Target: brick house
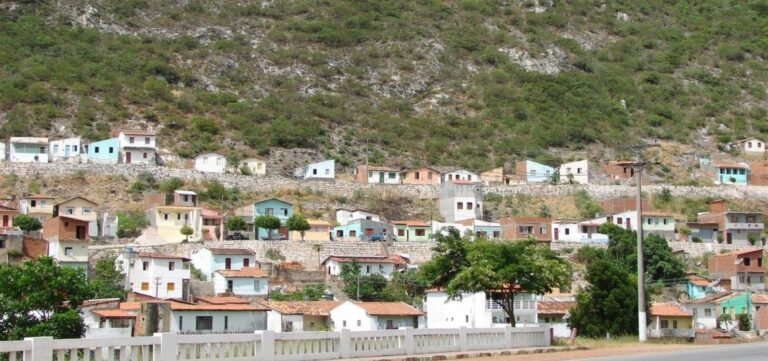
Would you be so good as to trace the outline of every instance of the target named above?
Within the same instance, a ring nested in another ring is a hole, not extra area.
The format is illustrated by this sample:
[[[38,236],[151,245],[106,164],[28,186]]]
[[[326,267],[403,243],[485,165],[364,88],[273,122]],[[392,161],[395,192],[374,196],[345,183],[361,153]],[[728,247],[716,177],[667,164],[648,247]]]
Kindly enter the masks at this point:
[[[440,184],[441,177],[441,172],[431,167],[420,167],[411,169],[402,172],[400,177],[402,184],[431,185],[436,185]]]
[[[633,166],[636,163],[633,161],[623,160],[621,161],[609,161],[603,168],[604,173],[611,179],[628,179],[633,178],[635,174]]]
[[[763,262],[764,256],[764,250],[761,248],[752,248],[719,255],[710,256],[708,260],[708,272],[714,277],[729,280],[731,289],[736,290],[765,290],[764,278],[765,276],[765,267]]]
[[[88,241],[87,239],[88,221],[72,217],[58,216],[44,222],[42,231],[43,237],[49,242],[48,255],[56,260],[60,265],[87,270],[88,262]]]
[[[505,217],[500,220],[502,231],[502,237],[506,240],[524,240],[531,237],[541,242],[550,242],[552,238],[551,234],[552,222],[552,218],[532,217]]]

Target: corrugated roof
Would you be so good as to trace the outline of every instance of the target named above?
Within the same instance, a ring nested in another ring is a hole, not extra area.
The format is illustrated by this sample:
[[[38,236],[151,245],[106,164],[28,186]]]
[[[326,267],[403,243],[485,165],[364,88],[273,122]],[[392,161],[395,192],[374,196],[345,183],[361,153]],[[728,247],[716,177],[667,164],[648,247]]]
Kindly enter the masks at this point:
[[[264,278],[268,277],[268,274],[259,268],[247,267],[239,270],[220,270],[216,271],[223,276],[229,278]]]
[[[255,255],[255,252],[253,250],[245,248],[208,248],[213,255]]]
[[[733,291],[726,291],[728,292],[723,292],[710,295],[700,299],[691,300],[686,303],[692,304],[699,304],[718,303],[724,301],[733,297],[737,295],[737,293]]]
[[[692,313],[684,310],[680,304],[674,303],[655,303],[651,305],[650,315],[653,316],[681,317],[692,317]]]
[[[424,314],[417,309],[409,305],[402,302],[352,302],[356,305],[364,309],[368,315],[377,316],[420,316]]]
[[[398,225],[403,225],[411,227],[430,227],[430,225],[425,222],[418,220],[403,220],[399,221],[392,221],[393,224]]]
[[[263,305],[282,314],[295,315],[318,316],[329,316],[331,310],[342,303],[338,301],[268,301],[258,301]]]

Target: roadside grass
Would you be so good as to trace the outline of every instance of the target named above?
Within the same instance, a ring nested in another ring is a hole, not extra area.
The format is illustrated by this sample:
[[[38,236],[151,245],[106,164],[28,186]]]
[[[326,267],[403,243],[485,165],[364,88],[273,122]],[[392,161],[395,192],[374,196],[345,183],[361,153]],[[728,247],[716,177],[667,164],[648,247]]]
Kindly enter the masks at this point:
[[[683,345],[692,343],[687,339],[678,339],[674,338],[662,339],[650,339],[644,343],[639,342],[637,336],[618,336],[620,337],[602,338],[577,337],[574,345],[586,347],[591,349],[632,346],[638,346],[646,344],[654,345],[665,344],[672,344]],[[569,345],[569,339],[557,339],[554,344],[561,346],[565,346]]]

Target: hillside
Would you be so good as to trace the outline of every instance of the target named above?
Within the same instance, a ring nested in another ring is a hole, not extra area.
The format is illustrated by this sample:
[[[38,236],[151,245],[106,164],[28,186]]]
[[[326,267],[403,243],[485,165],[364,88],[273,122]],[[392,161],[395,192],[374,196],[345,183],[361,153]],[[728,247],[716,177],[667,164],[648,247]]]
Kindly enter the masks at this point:
[[[582,150],[595,145],[611,148],[649,137],[694,145],[703,139],[715,145],[748,135],[767,136],[766,107],[768,0],[705,0],[696,1],[504,0],[354,0],[215,1],[211,0],[26,0],[0,3],[0,135],[81,135],[90,141],[105,138],[112,127],[147,126],[160,131],[160,146],[186,158],[204,151],[221,151],[234,158],[286,148],[309,148],[349,166],[367,156],[371,162],[405,166],[418,163],[458,165],[479,170],[525,156],[551,162],[556,149]]]

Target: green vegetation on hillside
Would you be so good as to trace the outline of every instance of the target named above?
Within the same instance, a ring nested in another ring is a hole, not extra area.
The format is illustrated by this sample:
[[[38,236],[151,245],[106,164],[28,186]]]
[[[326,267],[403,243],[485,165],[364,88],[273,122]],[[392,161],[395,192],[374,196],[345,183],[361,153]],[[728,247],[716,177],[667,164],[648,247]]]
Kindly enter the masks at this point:
[[[768,54],[768,0],[638,1],[560,0],[541,14],[532,12],[533,1],[467,0],[444,1],[426,0],[286,0],[267,3],[191,0],[182,5],[144,0],[98,2],[92,21],[134,35],[120,35],[74,24],[72,13],[83,13],[78,1],[22,1],[16,9],[0,13],[0,108],[4,113],[0,136],[54,134],[59,125],[71,125],[68,131],[91,140],[106,138],[110,129],[136,120],[160,129],[160,143],[186,158],[205,151],[221,151],[231,155],[266,154],[271,147],[312,147],[348,166],[361,159],[368,150],[376,161],[395,156],[413,163],[454,164],[476,169],[499,165],[512,158],[541,156],[546,147],[579,148],[588,143],[623,144],[638,136],[689,142],[703,128],[723,143],[747,135],[768,135],[765,104],[767,69],[762,59]],[[509,49],[526,52],[536,61],[555,53],[547,63],[562,70],[556,76],[529,71],[510,61]],[[617,13],[627,14],[628,21],[619,20]]]

